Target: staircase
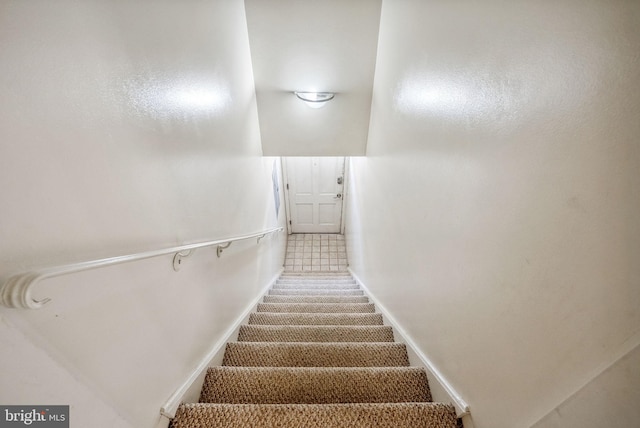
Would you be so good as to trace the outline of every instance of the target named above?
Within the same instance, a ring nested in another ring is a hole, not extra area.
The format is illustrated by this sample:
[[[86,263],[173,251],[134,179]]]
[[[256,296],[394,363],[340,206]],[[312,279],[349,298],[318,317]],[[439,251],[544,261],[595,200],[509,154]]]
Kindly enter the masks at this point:
[[[425,369],[410,367],[405,344],[394,343],[392,328],[383,325],[383,320],[358,285],[348,273],[303,273],[285,272],[279,279],[250,316],[249,324],[241,326],[237,341],[227,344],[222,366],[209,368],[202,389],[199,403],[181,403],[171,424],[172,428],[228,427],[233,428],[260,427],[312,427],[455,428],[457,420],[453,405],[432,402]]]

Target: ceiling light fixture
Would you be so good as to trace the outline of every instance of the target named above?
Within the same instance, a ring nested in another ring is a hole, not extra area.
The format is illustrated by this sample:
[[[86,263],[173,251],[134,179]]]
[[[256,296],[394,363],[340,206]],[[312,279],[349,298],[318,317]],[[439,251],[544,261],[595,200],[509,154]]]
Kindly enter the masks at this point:
[[[325,106],[327,102],[334,98],[335,94],[330,92],[297,92],[296,90],[295,94],[299,99],[303,101],[309,106],[313,108],[319,108]]]

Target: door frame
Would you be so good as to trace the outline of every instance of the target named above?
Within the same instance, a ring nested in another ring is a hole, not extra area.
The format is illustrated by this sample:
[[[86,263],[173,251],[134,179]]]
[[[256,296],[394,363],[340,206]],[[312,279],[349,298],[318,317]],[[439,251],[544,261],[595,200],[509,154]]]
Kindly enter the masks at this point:
[[[287,232],[288,235],[292,234],[292,224],[291,215],[288,170],[288,166],[286,161],[286,157],[281,157],[282,172],[284,189],[285,201],[286,222]],[[343,181],[342,202],[340,224],[340,234],[344,234],[345,228],[345,209],[346,205],[345,201],[347,196],[347,170],[349,162],[349,157],[345,156],[332,156],[338,158],[342,157],[344,159],[342,175]],[[299,156],[302,157],[320,157],[318,156]]]
[[[289,189],[288,168],[285,156],[281,158],[282,172],[283,178],[284,196],[285,204],[286,220],[287,234],[290,235],[292,234],[291,213],[289,199]]]
[[[346,201],[349,191],[350,179],[349,181],[350,165],[350,157],[346,156],[344,157],[343,174],[343,185],[342,200],[343,198],[341,218],[340,234],[345,235],[346,217]]]

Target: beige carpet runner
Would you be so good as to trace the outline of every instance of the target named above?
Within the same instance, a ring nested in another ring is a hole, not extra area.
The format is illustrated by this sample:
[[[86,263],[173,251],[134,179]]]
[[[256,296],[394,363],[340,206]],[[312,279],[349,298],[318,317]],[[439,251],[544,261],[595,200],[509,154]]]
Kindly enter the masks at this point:
[[[425,369],[410,366],[405,344],[395,343],[391,327],[383,326],[383,320],[355,281],[347,274],[286,274],[282,275],[250,317],[248,325],[241,326],[237,341],[227,344],[222,367],[209,367],[198,403],[181,403],[172,422],[171,428],[227,427],[231,428],[264,427],[295,428],[300,427],[323,428],[353,427],[414,428],[456,428],[456,413],[452,405],[432,402]]]

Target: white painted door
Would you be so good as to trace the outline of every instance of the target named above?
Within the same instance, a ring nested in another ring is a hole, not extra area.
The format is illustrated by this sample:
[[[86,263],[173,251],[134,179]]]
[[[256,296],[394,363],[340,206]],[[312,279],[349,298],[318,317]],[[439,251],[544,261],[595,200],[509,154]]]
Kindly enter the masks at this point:
[[[291,233],[337,233],[341,232],[344,179],[344,157],[286,157],[285,161],[287,177],[287,183],[285,187],[287,192]]]

